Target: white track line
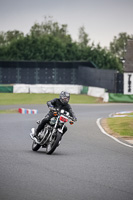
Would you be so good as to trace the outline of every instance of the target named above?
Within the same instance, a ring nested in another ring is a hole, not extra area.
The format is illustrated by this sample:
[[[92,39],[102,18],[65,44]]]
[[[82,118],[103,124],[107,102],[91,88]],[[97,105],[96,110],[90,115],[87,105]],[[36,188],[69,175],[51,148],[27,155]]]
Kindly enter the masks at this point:
[[[119,143],[125,146],[133,148],[133,146],[127,144],[122,142],[116,138],[111,135],[108,134],[102,127],[100,123],[101,118],[98,118],[96,122],[98,126],[102,133],[106,135],[114,140]]]

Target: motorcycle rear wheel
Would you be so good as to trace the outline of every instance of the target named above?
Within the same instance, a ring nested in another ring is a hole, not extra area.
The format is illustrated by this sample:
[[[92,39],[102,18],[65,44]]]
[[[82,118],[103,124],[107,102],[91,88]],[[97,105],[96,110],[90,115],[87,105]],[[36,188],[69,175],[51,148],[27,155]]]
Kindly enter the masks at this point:
[[[52,142],[47,145],[46,150],[47,155],[48,154],[52,154],[55,150],[58,145],[60,140],[61,140],[61,136],[62,137],[60,133],[58,132],[55,137],[56,138],[53,138]]]
[[[37,151],[41,146],[42,145],[37,144],[34,140],[32,144],[32,149],[33,151]]]

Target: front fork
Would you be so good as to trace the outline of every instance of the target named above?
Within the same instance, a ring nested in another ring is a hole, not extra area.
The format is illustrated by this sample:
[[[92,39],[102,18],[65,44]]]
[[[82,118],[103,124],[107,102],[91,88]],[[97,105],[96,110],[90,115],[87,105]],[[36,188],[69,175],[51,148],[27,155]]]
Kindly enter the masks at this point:
[[[63,136],[63,132],[65,124],[61,127],[63,128],[58,128],[58,132],[60,132]]]
[[[56,122],[51,135],[50,138],[50,143],[52,140],[52,138],[56,130],[58,130],[59,134],[60,132],[62,136],[63,135],[63,131],[65,124],[60,128],[56,129],[57,127],[58,122],[59,118]]]

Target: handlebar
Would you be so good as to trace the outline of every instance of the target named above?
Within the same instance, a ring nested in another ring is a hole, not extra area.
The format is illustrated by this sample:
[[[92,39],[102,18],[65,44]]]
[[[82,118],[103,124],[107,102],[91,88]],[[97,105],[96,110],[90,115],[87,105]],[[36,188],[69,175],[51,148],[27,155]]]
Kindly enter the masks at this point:
[[[78,121],[77,120],[77,119],[70,116],[70,114],[68,115],[66,114],[70,112],[68,112],[64,110],[64,113],[61,113],[61,109],[60,111],[57,107],[57,109],[53,107],[49,107],[50,111],[51,111],[55,114],[53,115],[56,116],[59,114],[63,114],[64,115],[74,122]]]

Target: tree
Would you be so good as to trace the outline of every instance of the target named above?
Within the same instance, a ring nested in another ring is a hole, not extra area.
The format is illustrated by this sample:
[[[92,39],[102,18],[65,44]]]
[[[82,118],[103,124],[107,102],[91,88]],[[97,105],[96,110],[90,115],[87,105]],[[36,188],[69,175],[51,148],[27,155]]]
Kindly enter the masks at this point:
[[[12,30],[14,31],[7,31],[6,34],[6,41],[9,42],[10,42],[15,39],[15,40],[21,38],[19,37],[23,37],[24,36],[23,32],[21,32],[17,30]]]
[[[91,40],[88,38],[88,35],[85,31],[85,27],[83,26],[79,28],[79,43],[81,47],[85,47],[89,44],[87,43]]]
[[[11,42],[14,40],[16,40],[22,37],[24,37],[24,36],[23,32],[21,32],[17,30],[12,30],[14,31],[0,32],[0,46],[9,44]]]
[[[39,37],[39,36],[50,35],[54,35],[52,36],[57,37],[63,40],[68,39],[68,37],[71,41],[71,36],[67,34],[68,30],[67,32],[67,24],[58,25],[60,24],[58,22],[54,22],[51,17],[45,17],[44,21],[40,24],[39,23],[35,23],[31,28],[30,31],[30,35],[33,35]]]
[[[128,38],[129,39],[133,39],[133,35],[129,35],[125,32],[121,33],[120,32],[118,36],[114,36],[114,38],[112,42],[110,42],[110,51],[114,54],[120,59],[122,59],[124,56],[126,46]]]
[[[4,37],[6,37],[4,32],[0,32],[0,46],[4,45],[6,41],[6,38]]]
[[[122,72],[122,64],[119,59],[120,55],[121,49],[123,50],[123,44],[127,39],[132,37],[124,33],[120,33],[118,37],[114,37],[114,41],[110,45],[110,50],[101,47],[100,44],[95,45],[94,43],[90,44],[90,40],[88,35],[85,31],[85,26],[80,27],[79,32],[79,42],[73,42],[71,37],[68,33],[66,24],[59,24],[58,22],[54,22],[51,18],[47,18],[41,23],[36,23],[30,28],[30,33],[25,36],[22,32],[15,30],[14,31],[0,32],[0,60],[27,60],[32,61],[30,60],[43,61],[90,61],[94,63],[98,68],[109,69],[115,69]]]

